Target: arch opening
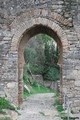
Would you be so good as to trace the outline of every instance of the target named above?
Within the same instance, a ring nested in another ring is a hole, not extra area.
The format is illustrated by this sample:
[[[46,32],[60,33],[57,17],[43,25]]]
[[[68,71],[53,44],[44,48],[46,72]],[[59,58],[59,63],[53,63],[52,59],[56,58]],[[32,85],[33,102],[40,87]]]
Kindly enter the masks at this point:
[[[23,50],[24,52],[24,47],[25,47],[27,43],[30,39],[31,38],[34,36],[43,33],[41,34],[45,34],[51,37],[55,40],[58,45],[60,52],[60,57],[58,62],[60,66],[60,83],[62,86],[62,66],[61,68],[62,64],[62,59],[63,47],[61,46],[63,46],[61,41],[59,37],[56,32],[55,32],[50,28],[48,26],[44,26],[40,24],[41,25],[35,25],[24,32],[20,41],[18,44],[18,103],[19,105],[22,104],[23,98],[23,71],[24,59]]]

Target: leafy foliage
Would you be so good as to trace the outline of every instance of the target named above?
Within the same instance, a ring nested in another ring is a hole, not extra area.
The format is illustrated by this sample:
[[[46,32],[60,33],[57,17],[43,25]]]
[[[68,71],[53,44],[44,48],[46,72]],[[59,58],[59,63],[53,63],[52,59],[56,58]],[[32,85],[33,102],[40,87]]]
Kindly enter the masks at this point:
[[[44,66],[42,65],[34,64],[30,64],[30,70],[31,70],[33,74],[42,74],[44,69]]]
[[[29,78],[28,74],[27,65],[25,63],[23,70],[23,77],[24,83],[25,83],[29,82]]]
[[[68,119],[63,108],[62,104],[60,103],[58,94],[56,93],[55,97],[55,101],[54,105],[59,113],[59,114],[62,119],[63,120],[67,120]],[[70,117],[69,120],[73,120],[75,119]]]
[[[45,44],[45,48],[44,52],[45,58],[44,69],[43,76],[44,80],[48,80],[55,81],[60,79],[60,69],[58,65],[57,65],[59,57],[59,51],[57,45],[55,48],[55,46],[52,39],[49,38],[50,41],[46,42]]]
[[[40,35],[33,37],[29,42],[26,47],[24,51],[24,55],[25,63],[28,64],[28,62],[30,66],[29,66],[32,73],[35,74],[42,74],[43,73],[44,65],[44,46],[43,48],[44,45],[42,40],[41,39]]]
[[[26,62],[25,66],[24,70],[25,68],[25,72],[27,68],[26,68],[26,64],[28,64],[29,62],[29,67],[32,73],[35,74],[39,74],[43,75],[44,80],[51,80],[55,81],[60,79],[60,69],[58,65],[57,65],[59,58],[60,54],[59,56],[59,50],[57,45],[52,38],[45,34],[39,34],[41,35],[37,35],[30,40],[30,41],[27,45],[24,51],[24,54],[25,64]],[[28,81],[27,75],[26,77],[27,71],[25,75],[24,73],[24,80],[26,80],[27,79]]]
[[[60,72],[59,68],[60,70],[59,66],[53,66],[49,67],[45,67],[44,73],[43,76],[44,80],[46,80],[55,81],[60,79]]]
[[[15,110],[15,108],[8,102],[10,101],[7,101],[4,97],[2,98],[1,96],[0,101],[0,111],[2,109],[6,109]]]
[[[13,110],[17,112],[15,109],[15,107],[10,104],[8,100],[7,101],[4,97],[0,97],[0,113],[5,115],[7,113],[2,110],[6,109]],[[0,120],[11,120],[8,118],[3,118],[1,119]]]

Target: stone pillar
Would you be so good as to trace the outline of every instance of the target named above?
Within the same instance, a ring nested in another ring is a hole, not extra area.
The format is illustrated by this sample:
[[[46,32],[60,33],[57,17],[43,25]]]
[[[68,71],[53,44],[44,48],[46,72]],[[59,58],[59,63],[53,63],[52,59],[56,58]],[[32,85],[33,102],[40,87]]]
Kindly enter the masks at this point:
[[[23,52],[24,44],[23,46],[22,41],[19,46],[18,53],[18,104],[21,105],[23,100],[23,72],[24,58]]]
[[[8,60],[6,64],[5,65],[5,69],[7,66],[7,70],[4,74],[3,77],[5,77],[6,74],[6,78],[3,78],[4,79],[3,83],[4,81],[4,88],[5,94],[8,100],[13,104],[17,106],[18,104],[18,61],[17,63],[18,59],[18,52],[14,51],[16,52],[11,52],[13,51],[9,52],[8,56]]]

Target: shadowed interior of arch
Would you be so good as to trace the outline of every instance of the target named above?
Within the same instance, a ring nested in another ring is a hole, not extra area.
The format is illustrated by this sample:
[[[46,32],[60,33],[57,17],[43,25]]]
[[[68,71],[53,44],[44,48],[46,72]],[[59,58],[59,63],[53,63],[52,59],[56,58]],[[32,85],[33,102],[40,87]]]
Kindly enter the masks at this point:
[[[49,36],[55,40],[59,48],[60,54],[59,60],[58,63],[60,66],[60,84],[62,84],[62,66],[61,68],[62,64],[62,52],[63,54],[62,50],[63,52],[62,43],[59,37],[56,32],[55,32],[50,28],[48,26],[44,26],[40,24],[41,25],[35,25],[24,32],[22,36],[23,36],[20,41],[19,45],[18,46],[18,101],[19,105],[22,104],[23,98],[23,79],[22,81],[23,77],[23,68],[24,62],[25,64],[23,52],[25,47],[27,43],[30,39],[31,38],[36,35],[41,34],[39,33],[44,34],[45,34]]]

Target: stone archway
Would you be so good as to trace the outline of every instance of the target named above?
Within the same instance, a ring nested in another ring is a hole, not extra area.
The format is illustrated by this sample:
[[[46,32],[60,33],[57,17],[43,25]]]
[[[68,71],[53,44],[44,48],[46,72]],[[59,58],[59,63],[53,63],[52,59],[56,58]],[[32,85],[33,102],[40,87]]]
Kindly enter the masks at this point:
[[[46,26],[52,29],[57,35],[61,41],[64,49],[68,48],[68,42],[67,37],[65,33],[61,27],[53,21],[48,19],[39,17],[40,18],[33,18],[29,20],[25,21],[23,22],[25,23],[20,23],[20,24],[19,28],[15,28],[17,29],[15,30],[11,45],[11,51],[17,51],[18,50],[18,46],[20,41],[23,36],[24,33],[32,27],[36,25],[40,25],[40,24],[44,26]]]
[[[27,21],[25,21],[25,23],[20,24],[20,26],[17,31],[16,31],[12,40],[11,47],[11,52],[14,53],[17,51],[18,57],[18,80],[15,82],[18,82],[18,104],[20,105],[22,103],[23,97],[23,80],[22,82],[23,74],[22,76],[23,70],[24,59],[23,56],[23,49],[28,40],[35,35],[40,33],[44,33],[50,36],[55,39],[55,40],[58,44],[60,48],[61,54],[60,62],[61,68],[61,86],[63,81],[62,66],[62,62],[64,58],[62,53],[66,52],[68,48],[68,43],[66,35],[60,26],[54,22],[50,20],[45,18],[40,18],[40,17],[38,18],[33,19],[35,18],[33,18]]]

